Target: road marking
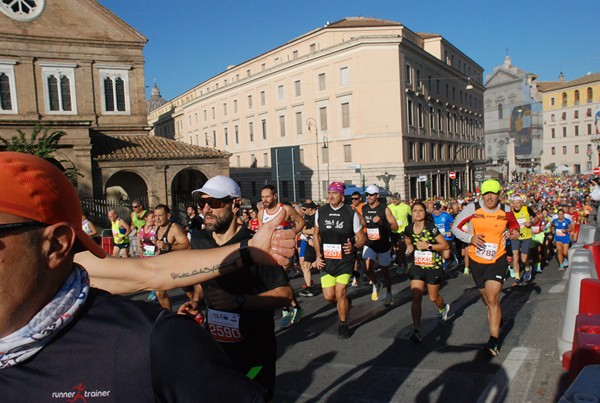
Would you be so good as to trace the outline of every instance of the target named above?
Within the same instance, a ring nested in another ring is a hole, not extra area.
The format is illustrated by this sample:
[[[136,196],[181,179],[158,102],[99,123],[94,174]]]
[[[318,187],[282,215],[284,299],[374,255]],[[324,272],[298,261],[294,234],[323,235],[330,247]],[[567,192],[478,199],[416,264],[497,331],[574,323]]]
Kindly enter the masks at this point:
[[[508,400],[513,401],[522,401],[523,399],[515,399],[514,394],[518,394],[524,398],[526,397],[531,386],[537,367],[537,362],[540,354],[539,350],[522,347],[514,347],[505,360],[502,362],[501,367],[487,387],[480,396],[476,403],[483,403],[500,402],[505,401],[509,392],[513,392]],[[526,371],[517,378],[517,374],[525,362],[530,362]],[[510,384],[512,389],[507,389]]]
[[[553,286],[549,289],[548,293],[552,294],[556,293],[558,293],[556,294],[565,292],[566,286],[566,284],[562,283],[561,284],[557,284]]]

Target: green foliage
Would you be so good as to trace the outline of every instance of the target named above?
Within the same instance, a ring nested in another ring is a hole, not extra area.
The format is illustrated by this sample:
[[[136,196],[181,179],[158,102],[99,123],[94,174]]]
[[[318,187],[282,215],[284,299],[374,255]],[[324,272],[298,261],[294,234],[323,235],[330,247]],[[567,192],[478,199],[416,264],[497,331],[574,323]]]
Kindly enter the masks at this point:
[[[61,164],[66,163],[70,163],[71,167],[63,170],[65,174],[74,184],[78,177],[84,177],[68,158],[60,160],[55,159],[55,152],[60,148],[59,143],[62,137],[68,134],[64,131],[60,130],[56,130],[50,133],[48,128],[44,128],[40,123],[34,127],[33,131],[29,137],[21,130],[17,129],[18,135],[13,136],[9,141],[0,137],[0,143],[6,146],[7,151],[11,151],[25,153],[37,156],[44,159],[48,160],[53,163],[57,162]]]
[[[553,174],[557,167],[556,164],[553,162],[544,167],[544,169],[549,170]]]

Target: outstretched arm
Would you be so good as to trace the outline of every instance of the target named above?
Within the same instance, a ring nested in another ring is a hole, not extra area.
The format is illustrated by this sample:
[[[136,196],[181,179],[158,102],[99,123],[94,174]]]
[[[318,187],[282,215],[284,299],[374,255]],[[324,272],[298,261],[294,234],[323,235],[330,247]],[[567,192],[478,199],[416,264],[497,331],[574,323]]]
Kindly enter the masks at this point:
[[[239,244],[204,250],[185,250],[146,259],[119,259],[113,258],[99,259],[88,252],[75,254],[75,262],[80,264],[88,271],[92,285],[117,294],[121,294],[154,289],[165,290],[192,285],[211,280],[221,275],[227,274],[246,266],[242,263]],[[274,230],[286,216],[283,210],[270,223],[265,223],[249,242],[250,255],[256,264],[284,266],[295,253],[295,232],[290,230]]]

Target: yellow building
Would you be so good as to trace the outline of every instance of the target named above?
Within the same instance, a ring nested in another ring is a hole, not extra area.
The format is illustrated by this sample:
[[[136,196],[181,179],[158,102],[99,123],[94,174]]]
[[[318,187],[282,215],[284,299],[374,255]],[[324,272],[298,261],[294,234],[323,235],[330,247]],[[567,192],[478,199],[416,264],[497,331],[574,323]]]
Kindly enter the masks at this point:
[[[544,121],[542,167],[548,167],[553,164],[557,172],[574,173],[590,173],[594,167],[599,165],[600,133],[600,73],[594,73],[569,81],[565,81],[561,74],[561,80],[556,82],[540,83],[540,89],[542,93]]]
[[[187,143],[218,148],[230,152],[230,171],[248,197],[257,198],[264,183],[278,184],[283,199],[325,198],[327,182],[341,180],[358,185],[374,183],[409,197],[423,197],[450,194],[449,172],[456,171],[458,187],[465,191],[475,186],[475,170],[483,167],[483,104],[482,67],[439,35],[416,33],[397,22],[366,18],[347,18],[314,30],[241,64],[229,68],[150,112],[148,118],[156,135],[172,138]],[[291,178],[278,175],[272,164],[275,147],[299,146],[300,167]]]

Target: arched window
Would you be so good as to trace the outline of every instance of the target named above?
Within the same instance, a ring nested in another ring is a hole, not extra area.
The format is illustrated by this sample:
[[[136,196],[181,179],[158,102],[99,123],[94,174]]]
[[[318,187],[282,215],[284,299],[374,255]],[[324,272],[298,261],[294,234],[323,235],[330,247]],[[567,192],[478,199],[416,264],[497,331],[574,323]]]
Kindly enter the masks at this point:
[[[564,92],[562,94],[562,105],[563,107],[567,106],[567,101],[568,99],[567,94],[568,93]]]
[[[498,119],[503,119],[503,106],[500,102],[498,105]]]
[[[116,67],[109,69],[101,69],[100,73],[102,78],[102,90],[103,112],[109,114],[127,114],[130,112],[129,97],[129,89],[128,72],[129,68],[123,67]]]
[[[588,87],[587,90],[587,103],[592,103],[593,99],[593,91],[592,87]]]
[[[579,90],[575,90],[574,93],[574,103],[575,105],[579,105],[580,97],[580,95]]]
[[[42,63],[42,72],[45,84],[44,89],[46,112],[54,114],[76,114],[75,71],[76,65],[59,63]]]
[[[8,75],[4,73],[0,73],[0,110],[12,110],[12,106],[11,93],[10,83]]]

